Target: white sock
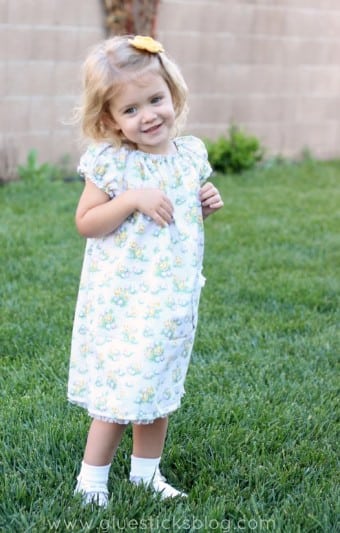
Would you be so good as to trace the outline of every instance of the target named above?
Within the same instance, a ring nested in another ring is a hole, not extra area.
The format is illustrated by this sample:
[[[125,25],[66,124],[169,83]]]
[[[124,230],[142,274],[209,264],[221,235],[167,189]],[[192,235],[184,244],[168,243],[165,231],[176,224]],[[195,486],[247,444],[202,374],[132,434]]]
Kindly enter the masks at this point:
[[[108,477],[111,464],[106,465],[102,466],[97,466],[86,464],[83,460],[78,478],[78,485],[80,489],[87,491],[98,490],[107,488]]]
[[[137,482],[140,481],[144,482],[146,484],[150,483],[155,474],[155,473],[158,468],[161,458],[142,458],[131,455],[131,461],[130,480],[133,480]]]

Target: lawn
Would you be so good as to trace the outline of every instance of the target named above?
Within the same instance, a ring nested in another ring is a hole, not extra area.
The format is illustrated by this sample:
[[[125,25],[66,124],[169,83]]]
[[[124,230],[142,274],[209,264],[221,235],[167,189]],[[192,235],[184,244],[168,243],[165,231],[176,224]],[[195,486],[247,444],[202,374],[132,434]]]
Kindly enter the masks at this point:
[[[217,177],[215,181],[222,193],[226,208],[206,221],[205,287],[201,299],[199,326],[182,408],[172,415],[161,469],[172,483],[189,493],[188,500],[163,502],[127,482],[132,435],[128,429],[110,473],[111,502],[107,510],[82,509],[73,495],[74,483],[83,452],[89,420],[85,412],[65,401],[71,328],[84,244],[74,228],[74,211],[82,185],[77,182],[17,182],[0,188],[1,290],[0,358],[1,436],[0,459],[0,530],[5,532],[90,531],[219,531],[338,532],[339,480],[337,476],[339,429],[339,399],[338,393],[340,261],[339,233],[340,223],[340,163],[307,160],[299,164],[280,163],[238,176]]]

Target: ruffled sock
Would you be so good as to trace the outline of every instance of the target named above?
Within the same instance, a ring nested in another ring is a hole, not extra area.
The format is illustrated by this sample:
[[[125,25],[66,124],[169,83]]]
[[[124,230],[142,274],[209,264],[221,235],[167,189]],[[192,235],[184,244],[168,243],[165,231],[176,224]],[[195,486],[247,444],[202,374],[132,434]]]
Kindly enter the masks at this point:
[[[94,503],[102,507],[106,507],[108,503],[108,492],[107,483],[111,464],[102,466],[97,466],[86,464],[83,460],[80,472],[77,478],[77,484],[75,490],[75,494],[79,493],[82,494],[84,504]]]

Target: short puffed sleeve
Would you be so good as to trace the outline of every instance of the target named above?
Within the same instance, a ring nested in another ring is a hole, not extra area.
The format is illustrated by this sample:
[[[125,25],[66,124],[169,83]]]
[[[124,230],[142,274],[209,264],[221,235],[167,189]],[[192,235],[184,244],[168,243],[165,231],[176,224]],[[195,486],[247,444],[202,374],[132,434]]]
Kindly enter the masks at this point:
[[[98,188],[102,190],[112,198],[117,195],[125,189],[124,184],[124,172],[126,165],[126,150],[122,149],[118,150],[114,149],[111,145],[98,144],[96,145],[90,145],[81,158],[77,170],[79,175],[83,178],[92,181]]]
[[[207,150],[202,140],[194,136],[187,136],[178,138],[176,142],[177,146],[179,145],[180,149],[185,151],[190,158],[192,163],[197,170],[199,177],[200,185],[204,184],[212,173],[212,169],[208,160]]]

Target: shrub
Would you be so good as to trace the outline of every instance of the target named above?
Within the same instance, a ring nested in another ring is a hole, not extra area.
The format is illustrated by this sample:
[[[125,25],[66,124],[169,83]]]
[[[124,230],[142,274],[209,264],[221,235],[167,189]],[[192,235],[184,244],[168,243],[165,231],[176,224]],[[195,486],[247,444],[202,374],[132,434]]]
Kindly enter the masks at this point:
[[[0,185],[4,184],[10,181],[17,179],[17,174],[16,170],[17,164],[17,148],[13,140],[14,139],[3,137],[0,141]]]
[[[42,182],[48,180],[56,180],[73,181],[78,178],[69,169],[70,158],[66,154],[57,165],[45,162],[46,163],[40,164],[38,162],[38,158],[37,151],[33,149],[28,152],[26,164],[18,166],[18,173],[19,177],[28,182]]]
[[[227,173],[238,173],[252,168],[263,159],[264,151],[258,139],[243,132],[237,126],[232,125],[229,130],[229,137],[220,136],[216,141],[207,140],[206,144],[210,163],[216,172]]]

